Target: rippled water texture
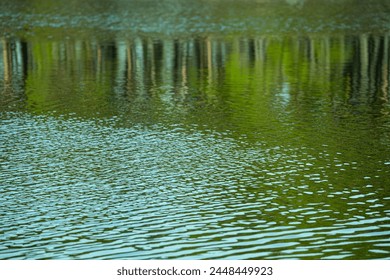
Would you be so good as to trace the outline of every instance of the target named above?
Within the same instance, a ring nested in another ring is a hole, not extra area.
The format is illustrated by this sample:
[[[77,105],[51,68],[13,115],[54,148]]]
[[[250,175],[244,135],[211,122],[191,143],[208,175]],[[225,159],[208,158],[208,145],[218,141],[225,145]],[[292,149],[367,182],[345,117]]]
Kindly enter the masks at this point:
[[[54,4],[50,1],[18,1],[0,1],[0,259],[371,259],[390,259],[390,89],[389,28],[390,8],[387,1],[249,1],[101,1],[70,1]]]

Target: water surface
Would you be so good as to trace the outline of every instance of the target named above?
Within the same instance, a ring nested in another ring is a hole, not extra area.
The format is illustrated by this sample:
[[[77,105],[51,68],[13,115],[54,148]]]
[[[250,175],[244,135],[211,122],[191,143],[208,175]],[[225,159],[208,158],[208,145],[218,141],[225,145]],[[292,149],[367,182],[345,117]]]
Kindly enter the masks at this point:
[[[0,12],[1,39],[0,80],[0,259],[365,259],[390,258],[390,191],[389,19],[390,12],[387,1],[342,1],[337,3],[320,1],[245,1],[241,4],[228,1],[136,1],[68,1],[54,5],[49,1],[2,1]]]

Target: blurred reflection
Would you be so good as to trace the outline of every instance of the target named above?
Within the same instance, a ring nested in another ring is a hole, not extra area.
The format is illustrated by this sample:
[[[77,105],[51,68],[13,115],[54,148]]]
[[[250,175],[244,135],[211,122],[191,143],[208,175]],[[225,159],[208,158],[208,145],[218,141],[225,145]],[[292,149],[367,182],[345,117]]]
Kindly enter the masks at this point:
[[[4,76],[4,84],[7,86],[11,84],[11,76],[12,68],[11,70],[12,65],[11,60],[11,50],[10,45],[4,38],[3,40],[3,58]]]
[[[357,36],[341,36],[285,37],[223,38],[211,37],[188,39],[161,39],[139,38],[123,41],[119,40],[102,43],[95,41],[53,41],[36,39],[26,42],[15,40],[2,39],[2,55],[1,68],[3,79],[2,92],[16,91],[18,86],[23,85],[28,108],[54,108],[58,110],[82,104],[89,108],[99,108],[102,102],[111,102],[113,97],[122,101],[126,100],[152,98],[168,108],[181,104],[187,107],[200,101],[212,104],[216,102],[223,103],[230,99],[238,103],[243,90],[251,95],[248,100],[267,98],[268,102],[274,102],[275,106],[287,106],[293,100],[297,101],[304,96],[322,93],[330,96],[335,105],[342,99],[353,105],[387,103],[389,92],[389,36],[379,36],[364,34]]]
[[[22,42],[15,40],[11,40],[3,38],[0,41],[1,42],[0,47],[2,54],[0,62],[0,75],[2,76],[2,80],[0,80],[0,106],[4,104],[6,105],[10,105],[14,99],[21,99],[19,98],[25,94],[24,85],[24,78],[26,73],[26,69],[28,58],[25,52],[26,44]]]

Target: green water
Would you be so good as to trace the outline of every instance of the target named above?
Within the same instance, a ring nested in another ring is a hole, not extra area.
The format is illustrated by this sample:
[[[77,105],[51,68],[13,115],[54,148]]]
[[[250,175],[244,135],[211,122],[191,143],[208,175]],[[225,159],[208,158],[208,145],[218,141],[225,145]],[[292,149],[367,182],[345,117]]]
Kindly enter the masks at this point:
[[[0,259],[367,259],[390,258],[390,124],[389,81],[390,5],[385,1],[222,1],[59,1],[19,1],[0,1]]]

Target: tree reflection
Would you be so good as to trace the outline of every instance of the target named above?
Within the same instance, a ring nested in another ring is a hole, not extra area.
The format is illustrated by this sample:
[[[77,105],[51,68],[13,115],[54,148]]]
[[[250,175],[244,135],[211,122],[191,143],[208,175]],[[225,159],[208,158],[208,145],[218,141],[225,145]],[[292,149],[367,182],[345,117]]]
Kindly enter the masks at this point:
[[[26,46],[23,42],[2,38],[0,41],[1,42],[0,46],[2,54],[0,62],[0,74],[3,78],[0,82],[0,104],[10,105],[14,99],[20,99],[20,97],[24,95],[24,79],[26,72],[27,61],[28,59],[25,50]]]
[[[296,102],[308,95],[325,94],[330,95],[336,107],[340,100],[356,104],[387,103],[389,94],[389,36],[363,34],[358,36],[337,36],[275,37],[269,36],[249,38],[230,37],[224,38],[209,36],[203,38],[181,39],[168,39],[135,38],[128,40],[114,40],[110,42],[68,40],[64,41],[54,41],[35,39],[25,42],[14,40],[2,39],[2,57],[1,68],[3,79],[3,93],[22,84],[28,107],[43,108],[49,103],[59,99],[67,107],[87,101],[90,107],[99,108],[99,102],[106,102],[114,96],[119,101],[150,98],[171,108],[181,104],[188,108],[200,102],[210,103],[234,101],[236,105],[247,100],[254,102],[274,102],[282,107],[293,100]],[[240,90],[245,88],[247,93],[244,98]]]

